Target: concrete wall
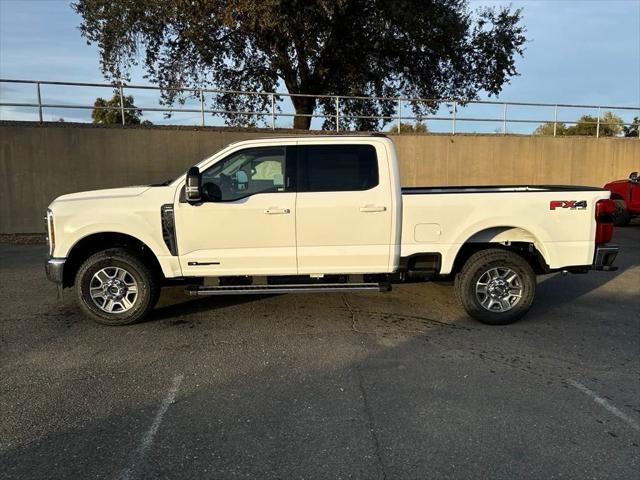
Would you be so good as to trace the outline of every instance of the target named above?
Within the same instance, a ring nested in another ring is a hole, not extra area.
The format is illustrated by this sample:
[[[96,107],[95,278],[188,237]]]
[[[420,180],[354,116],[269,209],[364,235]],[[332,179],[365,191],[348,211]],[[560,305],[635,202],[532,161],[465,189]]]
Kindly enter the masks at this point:
[[[157,182],[177,176],[193,164],[231,142],[269,135],[270,131],[246,131],[206,128],[143,128],[99,127],[88,125],[16,123],[0,122],[0,233],[35,233],[43,231],[42,217],[48,203],[61,194],[92,189]],[[522,136],[418,135],[391,136],[398,147],[403,186],[503,184],[533,184],[550,183],[600,186],[612,179],[626,178],[632,170],[640,170],[640,140],[612,138],[559,138]]]

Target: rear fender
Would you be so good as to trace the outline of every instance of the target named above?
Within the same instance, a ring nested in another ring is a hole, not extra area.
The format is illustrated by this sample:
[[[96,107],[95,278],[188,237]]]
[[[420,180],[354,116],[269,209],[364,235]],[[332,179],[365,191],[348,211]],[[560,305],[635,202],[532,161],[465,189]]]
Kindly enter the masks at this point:
[[[541,239],[541,233],[533,233],[531,230],[520,225],[507,224],[503,225],[487,226],[482,227],[478,225],[468,228],[457,240],[454,244],[456,246],[447,257],[443,259],[442,272],[447,273],[452,271],[455,261],[459,254],[462,248],[466,245],[475,243],[480,244],[506,244],[519,242],[532,244],[541,256],[545,263],[549,266],[550,262],[549,253],[544,243]]]

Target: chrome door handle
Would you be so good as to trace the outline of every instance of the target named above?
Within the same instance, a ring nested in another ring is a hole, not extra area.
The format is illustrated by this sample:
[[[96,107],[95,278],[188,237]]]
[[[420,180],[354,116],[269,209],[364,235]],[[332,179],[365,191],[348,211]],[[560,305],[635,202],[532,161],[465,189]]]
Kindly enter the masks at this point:
[[[360,212],[366,212],[364,213],[371,212],[381,212],[386,211],[386,206],[385,206],[366,205],[359,208]]]
[[[289,214],[291,209],[287,208],[283,208],[269,207],[271,208],[266,208],[264,211],[265,214]]]

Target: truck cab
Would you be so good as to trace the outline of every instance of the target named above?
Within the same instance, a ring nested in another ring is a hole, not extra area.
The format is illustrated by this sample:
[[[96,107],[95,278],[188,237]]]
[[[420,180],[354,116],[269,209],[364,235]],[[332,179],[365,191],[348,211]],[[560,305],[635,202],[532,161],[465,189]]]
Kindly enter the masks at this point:
[[[141,319],[153,309],[163,285],[180,283],[190,295],[358,291],[388,291],[394,283],[454,278],[457,297],[471,316],[490,324],[507,324],[523,316],[533,303],[537,274],[558,271],[612,270],[618,247],[610,244],[612,207],[607,190],[590,187],[556,186],[402,187],[394,143],[383,135],[266,137],[232,144],[189,169],[184,175],[163,184],[86,192],[60,196],[49,207],[46,218],[49,242],[48,277],[64,288],[74,288],[82,309],[95,320],[110,325],[124,325]]]
[[[175,219],[177,231],[199,233],[176,236],[182,275],[289,275],[345,273],[390,273],[398,266],[399,254],[390,246],[399,244],[400,189],[398,176],[389,168],[396,162],[387,139],[352,138],[344,137],[320,144],[314,139],[261,140],[235,145],[222,154],[223,159],[204,162],[191,170],[195,182],[200,182],[200,198],[182,194],[182,184],[176,184]]]

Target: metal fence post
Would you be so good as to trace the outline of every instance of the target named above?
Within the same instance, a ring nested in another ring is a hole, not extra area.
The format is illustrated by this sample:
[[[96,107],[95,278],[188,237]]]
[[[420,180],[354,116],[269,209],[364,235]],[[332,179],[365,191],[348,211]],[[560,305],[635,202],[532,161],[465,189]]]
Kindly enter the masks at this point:
[[[553,136],[556,137],[557,129],[557,119],[558,109],[558,105],[555,105],[554,112],[554,123],[553,132]]]
[[[120,105],[121,111],[121,112],[122,125],[125,125],[125,112],[124,108],[123,91],[123,87],[121,83],[119,86]]]
[[[340,119],[339,100],[340,96],[336,96],[335,102],[336,114],[336,132],[339,132],[340,128]]]
[[[39,118],[39,122],[43,124],[43,114],[41,98],[41,87],[40,82],[37,82],[37,96],[38,102]]]
[[[503,135],[506,135],[507,131],[507,103],[503,104]]]
[[[455,135],[456,133],[456,118],[457,106],[457,102],[455,101],[453,102],[452,117],[452,135]]]
[[[400,99],[398,99],[398,103],[397,108],[398,108],[397,125],[397,133],[400,134],[401,132],[401,124],[402,114],[401,110],[402,106],[402,100]]]
[[[599,138],[600,130],[600,119],[601,109],[602,108],[598,107],[597,118],[597,123],[596,138]]]
[[[201,117],[201,124],[204,128],[205,124],[205,120],[204,101],[204,93],[203,89],[200,89],[200,97]]]
[[[271,104],[271,122],[272,130],[275,130],[275,94],[271,92],[270,96]]]

